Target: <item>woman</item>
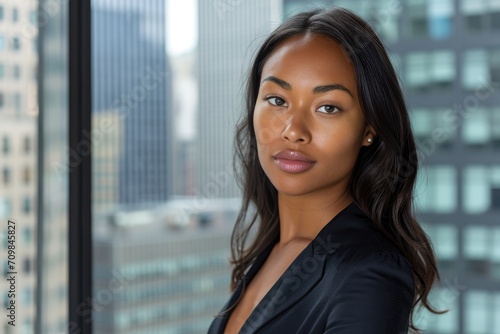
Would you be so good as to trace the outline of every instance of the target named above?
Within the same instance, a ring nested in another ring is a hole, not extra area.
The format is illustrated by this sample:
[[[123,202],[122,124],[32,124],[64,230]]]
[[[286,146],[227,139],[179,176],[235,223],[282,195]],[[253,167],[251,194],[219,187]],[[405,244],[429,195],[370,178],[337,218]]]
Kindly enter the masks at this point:
[[[436,313],[428,301],[429,290],[439,278],[435,257],[429,240],[413,216],[412,195],[418,165],[415,145],[404,100],[395,72],[379,39],[366,22],[345,9],[300,13],[285,22],[270,35],[257,53],[249,77],[247,96],[247,115],[239,125],[236,141],[243,174],[241,180],[244,191],[243,205],[232,235],[232,296],[210,327],[209,333],[368,333],[372,334],[405,333],[413,327],[412,314],[418,304]]]

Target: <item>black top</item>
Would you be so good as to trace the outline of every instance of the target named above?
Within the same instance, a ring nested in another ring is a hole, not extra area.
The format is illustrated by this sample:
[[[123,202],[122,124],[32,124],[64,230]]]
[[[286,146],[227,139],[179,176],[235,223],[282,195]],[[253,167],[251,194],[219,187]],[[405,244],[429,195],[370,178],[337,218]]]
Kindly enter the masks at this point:
[[[328,223],[292,263],[250,314],[239,333],[280,334],[302,333],[307,334],[325,333],[332,334],[400,334],[408,332],[409,317],[414,295],[414,284],[410,264],[402,254],[362,212],[355,203],[351,203]],[[262,266],[275,244],[271,244],[260,254],[245,275],[247,286]],[[223,334],[229,315],[214,318],[207,334]],[[236,302],[242,291],[241,281],[222,310],[223,311]]]

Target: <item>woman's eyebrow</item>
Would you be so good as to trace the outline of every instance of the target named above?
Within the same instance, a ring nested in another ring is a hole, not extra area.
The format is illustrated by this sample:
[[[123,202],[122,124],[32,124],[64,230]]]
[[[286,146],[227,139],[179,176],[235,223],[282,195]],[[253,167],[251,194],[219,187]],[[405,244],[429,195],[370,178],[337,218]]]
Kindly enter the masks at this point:
[[[339,90],[343,91],[347,93],[352,97],[353,97],[353,95],[350,90],[346,87],[340,84],[331,84],[327,85],[324,85],[315,87],[313,90],[313,94],[324,93],[333,90]],[[275,83],[284,89],[289,90],[293,89],[292,88],[291,84],[285,81],[274,76],[269,76],[262,80],[261,84],[265,82],[266,81],[270,81]]]

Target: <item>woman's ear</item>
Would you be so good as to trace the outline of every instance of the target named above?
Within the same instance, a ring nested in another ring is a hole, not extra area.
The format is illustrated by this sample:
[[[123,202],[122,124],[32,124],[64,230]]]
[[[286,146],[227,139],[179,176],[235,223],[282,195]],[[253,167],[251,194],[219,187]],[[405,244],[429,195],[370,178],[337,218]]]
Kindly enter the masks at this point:
[[[364,134],[363,141],[363,146],[368,146],[372,144],[373,143],[376,136],[376,133],[372,126],[367,126]]]

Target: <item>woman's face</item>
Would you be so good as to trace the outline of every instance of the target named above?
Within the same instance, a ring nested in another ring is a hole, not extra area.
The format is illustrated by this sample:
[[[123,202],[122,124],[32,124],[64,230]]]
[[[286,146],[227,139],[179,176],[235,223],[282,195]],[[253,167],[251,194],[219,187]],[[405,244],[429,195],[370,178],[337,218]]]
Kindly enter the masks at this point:
[[[347,56],[337,42],[324,36],[307,34],[292,37],[284,41],[273,51],[263,67],[260,86],[253,117],[254,126],[257,142],[259,160],[264,171],[277,190],[282,194],[296,196],[317,193],[331,194],[332,191],[341,193],[347,189],[350,177],[360,149],[364,145],[369,145],[375,134],[371,128],[367,126],[359,102],[354,69]]]

